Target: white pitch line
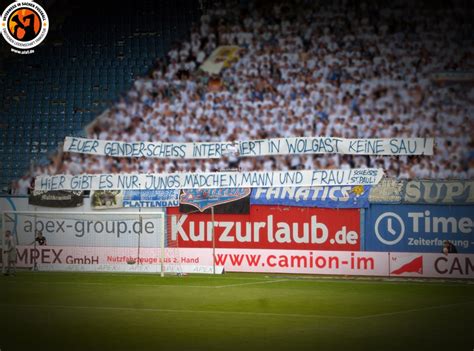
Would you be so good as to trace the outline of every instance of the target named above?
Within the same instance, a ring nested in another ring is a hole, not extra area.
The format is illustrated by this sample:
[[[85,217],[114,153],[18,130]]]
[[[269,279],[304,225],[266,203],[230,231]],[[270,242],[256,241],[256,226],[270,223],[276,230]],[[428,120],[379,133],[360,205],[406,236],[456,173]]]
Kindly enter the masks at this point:
[[[83,285],[104,286],[112,286],[119,285],[123,286],[123,283],[117,283],[109,282],[105,283],[95,282],[48,282],[39,281],[35,282],[22,282],[27,283],[37,284],[35,283],[44,284],[55,284],[78,285]],[[184,285],[162,284],[128,284],[127,282],[127,286],[140,287],[170,287],[177,288],[175,287],[192,288],[214,288],[217,286],[207,285]]]
[[[70,271],[52,272],[54,271],[48,272],[24,272],[28,274],[36,275],[44,273],[48,274],[49,273],[58,274],[56,273],[65,274],[92,275],[102,275],[121,276],[125,276],[129,277],[132,276],[149,277],[155,275],[161,279],[157,273],[151,273],[147,272],[139,273],[131,272],[127,273],[107,272],[78,272]],[[187,277],[188,278],[199,280],[210,279],[222,278],[233,280],[261,280],[261,277],[231,277],[227,275],[198,274],[194,275]],[[179,277],[174,276],[170,276],[167,278],[178,279]]]
[[[62,305],[45,305],[23,304],[0,304],[0,307],[31,308],[58,308],[62,309],[99,310],[124,311],[141,312],[152,312],[175,313],[206,314],[233,315],[242,315],[268,317],[283,317],[302,318],[336,319],[355,320],[357,317],[326,315],[302,314],[293,314],[265,312],[228,311],[208,310],[169,309],[149,308],[118,307],[96,306],[84,306]]]
[[[430,285],[451,286],[470,285],[474,284],[474,281],[466,279],[453,282],[435,280],[415,281],[408,278],[401,280],[400,278],[392,280],[390,278],[370,279],[354,279],[339,277],[330,277],[326,278],[307,276],[300,277],[297,276],[284,279],[297,282],[334,283],[380,284],[382,283],[397,284]],[[100,274],[118,276],[150,276],[155,273],[138,273],[96,272],[66,272],[25,272],[28,274],[32,274],[37,275],[43,273],[61,273],[84,274],[96,275]],[[262,277],[234,277],[226,275],[218,275],[216,276],[208,274],[204,275],[198,274],[200,275],[192,275],[184,279],[197,280],[215,279],[222,278],[229,280],[262,280]],[[172,279],[180,279],[182,278],[172,276]],[[270,276],[267,278],[277,278],[277,276]]]
[[[453,304],[449,304],[433,306],[422,308],[413,309],[391,312],[376,314],[366,315],[358,317],[355,317],[355,319],[367,319],[381,317],[386,317],[415,312],[421,312],[426,311],[446,308],[450,307],[454,307],[461,306],[474,303],[474,301],[467,301],[469,302],[465,302]]]
[[[253,282],[243,283],[231,284],[216,286],[214,287],[218,289],[221,288],[233,287],[244,286],[261,284],[268,284],[282,282],[288,281],[288,279],[281,279],[277,280],[269,280]]]
[[[127,286],[140,287],[159,287],[182,288],[200,288],[217,289],[229,287],[244,286],[248,285],[263,284],[267,284],[279,282],[288,281],[288,279],[283,279],[279,280],[269,280],[253,282],[242,283],[223,285],[187,285],[159,284],[127,284]],[[18,283],[29,284],[45,284],[49,285],[53,284],[66,285],[78,285],[101,286],[109,286],[122,285],[121,283],[117,283],[85,282],[57,282],[35,281],[31,281],[29,282],[23,281]]]
[[[451,307],[460,306],[474,303],[474,301],[469,301],[461,303],[441,305],[415,309],[376,314],[368,315],[357,317],[346,316],[326,315],[283,313],[261,312],[229,311],[205,310],[171,309],[149,308],[118,307],[98,306],[84,306],[62,305],[45,305],[23,304],[0,304],[1,307],[22,308],[50,308],[73,309],[88,310],[86,309],[97,310],[126,311],[141,312],[152,312],[175,313],[208,314],[238,315],[280,317],[305,318],[327,319],[358,320],[382,317],[386,317],[403,314],[417,312],[440,309]]]

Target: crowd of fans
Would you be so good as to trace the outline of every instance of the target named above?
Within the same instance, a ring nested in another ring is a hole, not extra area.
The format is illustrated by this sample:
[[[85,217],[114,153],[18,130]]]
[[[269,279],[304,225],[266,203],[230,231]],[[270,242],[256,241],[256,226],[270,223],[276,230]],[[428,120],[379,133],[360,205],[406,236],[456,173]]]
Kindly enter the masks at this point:
[[[173,48],[166,59],[159,59],[148,77],[137,79],[129,92],[114,106],[102,114],[88,131],[88,137],[107,140],[180,142],[199,141],[228,141],[297,136],[327,136],[351,138],[396,137],[435,137],[435,156],[399,157],[352,156],[335,154],[252,158],[239,158],[235,155],[217,160],[171,160],[118,158],[64,153],[61,161],[36,169],[34,174],[124,173],[199,172],[238,168],[242,170],[269,170],[374,167],[381,167],[390,178],[474,178],[473,130],[474,126],[474,90],[471,85],[436,85],[431,78],[434,73],[449,71],[469,71],[474,69],[474,47],[466,34],[466,23],[458,20],[463,8],[435,7],[390,1],[379,6],[362,2],[346,3],[339,1],[300,1],[289,4],[269,2],[257,6],[251,2],[245,9],[234,2],[214,3],[202,16],[199,24],[192,30],[189,40]],[[240,47],[238,61],[217,75],[209,75],[198,68],[215,49],[222,45],[236,45]],[[17,190],[29,185],[25,176]]]

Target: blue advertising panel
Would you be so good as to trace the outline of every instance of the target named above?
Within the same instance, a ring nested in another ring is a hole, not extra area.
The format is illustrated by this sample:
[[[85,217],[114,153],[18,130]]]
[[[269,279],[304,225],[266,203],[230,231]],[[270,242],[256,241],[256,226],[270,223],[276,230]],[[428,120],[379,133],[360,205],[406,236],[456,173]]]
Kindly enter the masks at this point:
[[[175,207],[179,206],[179,190],[125,190],[123,193],[123,207],[142,207],[146,208],[155,207]]]
[[[276,205],[306,207],[335,208],[364,208],[369,206],[369,195],[371,186],[324,186],[320,187],[294,187],[252,188],[251,201],[251,205]]]
[[[200,212],[209,213],[212,211],[217,214],[248,214],[250,211],[250,200],[251,188],[219,188],[217,189],[194,189],[182,190],[180,197],[180,203],[179,205],[181,213],[196,213],[196,211]]]
[[[474,206],[414,205],[373,205],[366,211],[365,224],[365,251],[417,252],[426,252],[441,253],[443,249],[443,241],[448,240],[456,247],[458,253],[474,253]]]

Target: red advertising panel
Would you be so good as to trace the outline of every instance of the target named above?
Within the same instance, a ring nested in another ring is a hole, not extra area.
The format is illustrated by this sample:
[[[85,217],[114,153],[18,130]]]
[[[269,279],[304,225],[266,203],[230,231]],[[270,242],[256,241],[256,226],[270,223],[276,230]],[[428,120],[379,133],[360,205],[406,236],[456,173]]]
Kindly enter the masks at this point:
[[[212,247],[213,236],[212,231],[214,230],[216,248],[280,249],[297,250],[319,250],[360,251],[360,222],[358,209],[334,209],[264,206],[251,206],[250,214],[240,215],[215,214],[213,227],[210,214],[180,214],[178,208],[168,208],[168,238],[173,241],[178,240],[178,247],[206,248]]]

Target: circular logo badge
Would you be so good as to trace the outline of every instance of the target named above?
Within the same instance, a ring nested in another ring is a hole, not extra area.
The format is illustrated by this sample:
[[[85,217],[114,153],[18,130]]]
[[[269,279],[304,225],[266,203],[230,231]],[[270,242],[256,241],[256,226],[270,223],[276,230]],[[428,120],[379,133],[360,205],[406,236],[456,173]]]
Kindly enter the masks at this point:
[[[4,38],[12,47],[23,50],[27,50],[37,46],[45,39],[49,29],[49,19],[44,9],[38,4],[32,1],[18,1],[9,5],[2,14],[1,19],[1,30]]]

